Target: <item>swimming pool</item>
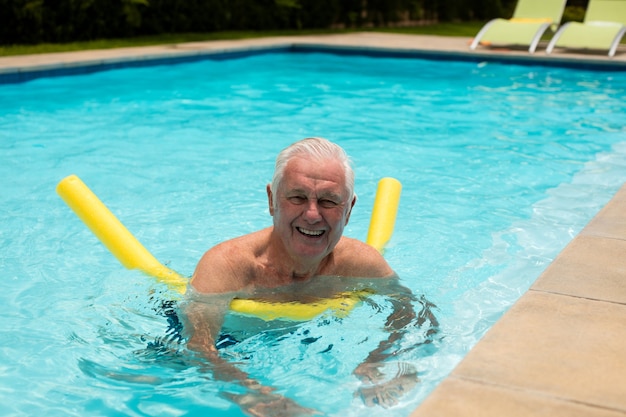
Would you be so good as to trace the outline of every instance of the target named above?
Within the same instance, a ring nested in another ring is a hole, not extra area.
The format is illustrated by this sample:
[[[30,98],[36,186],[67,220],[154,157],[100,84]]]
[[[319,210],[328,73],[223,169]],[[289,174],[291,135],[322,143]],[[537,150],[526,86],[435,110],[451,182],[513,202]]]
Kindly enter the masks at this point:
[[[376,182],[388,174],[401,180],[404,186],[396,231],[385,255],[408,287],[436,304],[443,338],[435,344],[435,352],[409,358],[417,365],[422,382],[394,410],[376,410],[381,415],[406,416],[528,286],[558,252],[610,197],[625,178],[624,74],[508,65],[310,54],[258,55],[225,61],[111,71],[81,76],[53,78],[0,86],[0,140],[3,162],[0,171],[7,180],[2,196],[2,288],[3,314],[1,395],[3,414],[30,414],[171,415],[207,413],[234,415],[235,409],[218,395],[219,388],[176,352],[148,347],[172,345],[167,319],[161,315],[151,282],[137,272],[123,270],[54,194],[56,182],[70,173],[79,174],[154,254],[178,272],[189,275],[203,251],[215,243],[269,224],[264,192],[277,151],[296,139],[317,134],[342,144],[355,160],[359,200],[347,229],[347,235],[365,239]],[[331,405],[323,410],[328,415],[368,415],[372,412],[348,397],[350,379],[342,379],[339,358],[308,354],[311,345],[298,344],[288,361],[302,368],[276,370],[266,378],[303,390],[286,373],[312,366],[336,372],[317,376],[317,387],[327,391],[311,393],[312,402],[321,397]],[[297,331],[321,331],[322,341],[332,336],[314,323]],[[357,325],[362,309],[350,323],[353,332],[364,331]],[[282,354],[294,345],[286,342]]]

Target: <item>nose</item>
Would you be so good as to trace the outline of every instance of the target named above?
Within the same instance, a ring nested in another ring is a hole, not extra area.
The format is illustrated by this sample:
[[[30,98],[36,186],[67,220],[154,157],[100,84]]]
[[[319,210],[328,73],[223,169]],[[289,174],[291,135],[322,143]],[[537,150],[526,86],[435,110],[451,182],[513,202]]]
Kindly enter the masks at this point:
[[[311,199],[313,200],[309,200],[308,204],[306,206],[304,213],[304,217],[308,222],[313,223],[318,221],[321,220],[321,216],[317,200]]]

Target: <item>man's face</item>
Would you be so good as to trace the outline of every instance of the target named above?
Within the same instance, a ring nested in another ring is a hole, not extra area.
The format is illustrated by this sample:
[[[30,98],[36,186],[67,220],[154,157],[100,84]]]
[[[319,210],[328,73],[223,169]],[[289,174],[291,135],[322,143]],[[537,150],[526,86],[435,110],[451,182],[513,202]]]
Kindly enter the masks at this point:
[[[331,252],[342,236],[343,230],[348,221],[355,198],[350,201],[346,187],[345,174],[342,164],[336,160],[314,161],[302,156],[291,158],[286,167],[283,178],[274,195],[268,190],[269,203],[275,229],[289,253],[292,257],[310,260],[320,260]],[[275,198],[276,209],[272,206]]]

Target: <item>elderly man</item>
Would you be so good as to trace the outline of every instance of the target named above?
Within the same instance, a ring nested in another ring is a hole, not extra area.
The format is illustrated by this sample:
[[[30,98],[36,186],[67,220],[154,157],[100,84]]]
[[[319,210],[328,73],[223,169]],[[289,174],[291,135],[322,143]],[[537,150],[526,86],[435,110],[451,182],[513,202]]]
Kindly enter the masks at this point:
[[[278,155],[273,181],[267,187],[269,211],[273,218],[273,226],[218,245],[207,252],[200,261],[192,280],[193,287],[200,293],[220,293],[237,291],[252,287],[274,288],[321,276],[390,277],[394,273],[384,259],[375,249],[360,241],[342,236],[356,200],[354,193],[354,174],[349,164],[348,158],[342,148],[324,139],[318,138],[308,138],[291,145]]]
[[[273,226],[217,245],[206,252],[199,262],[191,282],[197,300],[208,295],[211,301],[191,303],[187,313],[194,332],[188,346],[200,352],[213,363],[215,378],[237,381],[249,389],[251,393],[232,397],[244,410],[253,415],[274,415],[279,409],[287,415],[297,415],[314,411],[301,408],[290,400],[271,393],[272,389],[261,385],[233,365],[221,358],[215,345],[218,339],[225,315],[233,298],[252,298],[270,301],[293,301],[306,302],[313,294],[318,297],[331,297],[346,289],[338,286],[336,277],[368,278],[368,282],[378,283],[376,290],[384,293],[405,294],[389,320],[395,328],[405,326],[415,318],[409,291],[399,285],[393,271],[377,250],[362,242],[342,235],[356,200],[354,192],[354,174],[346,154],[341,147],[322,138],[307,138],[293,144],[278,154],[273,180],[267,187],[269,211],[273,219]],[[364,388],[360,393],[366,403],[388,405],[394,401],[397,394],[416,382],[414,369],[397,376],[392,387]],[[379,364],[389,354],[383,353],[400,334],[394,333],[389,340],[381,344],[354,373],[364,381],[374,384],[380,379]]]

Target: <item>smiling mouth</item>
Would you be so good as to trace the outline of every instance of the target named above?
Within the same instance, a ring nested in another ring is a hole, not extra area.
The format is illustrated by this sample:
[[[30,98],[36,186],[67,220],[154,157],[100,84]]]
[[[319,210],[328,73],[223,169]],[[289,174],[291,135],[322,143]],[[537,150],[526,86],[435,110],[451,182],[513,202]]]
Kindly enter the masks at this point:
[[[308,237],[318,237],[322,236],[325,232],[324,230],[313,230],[305,229],[300,227],[296,227],[297,230],[302,234]]]

